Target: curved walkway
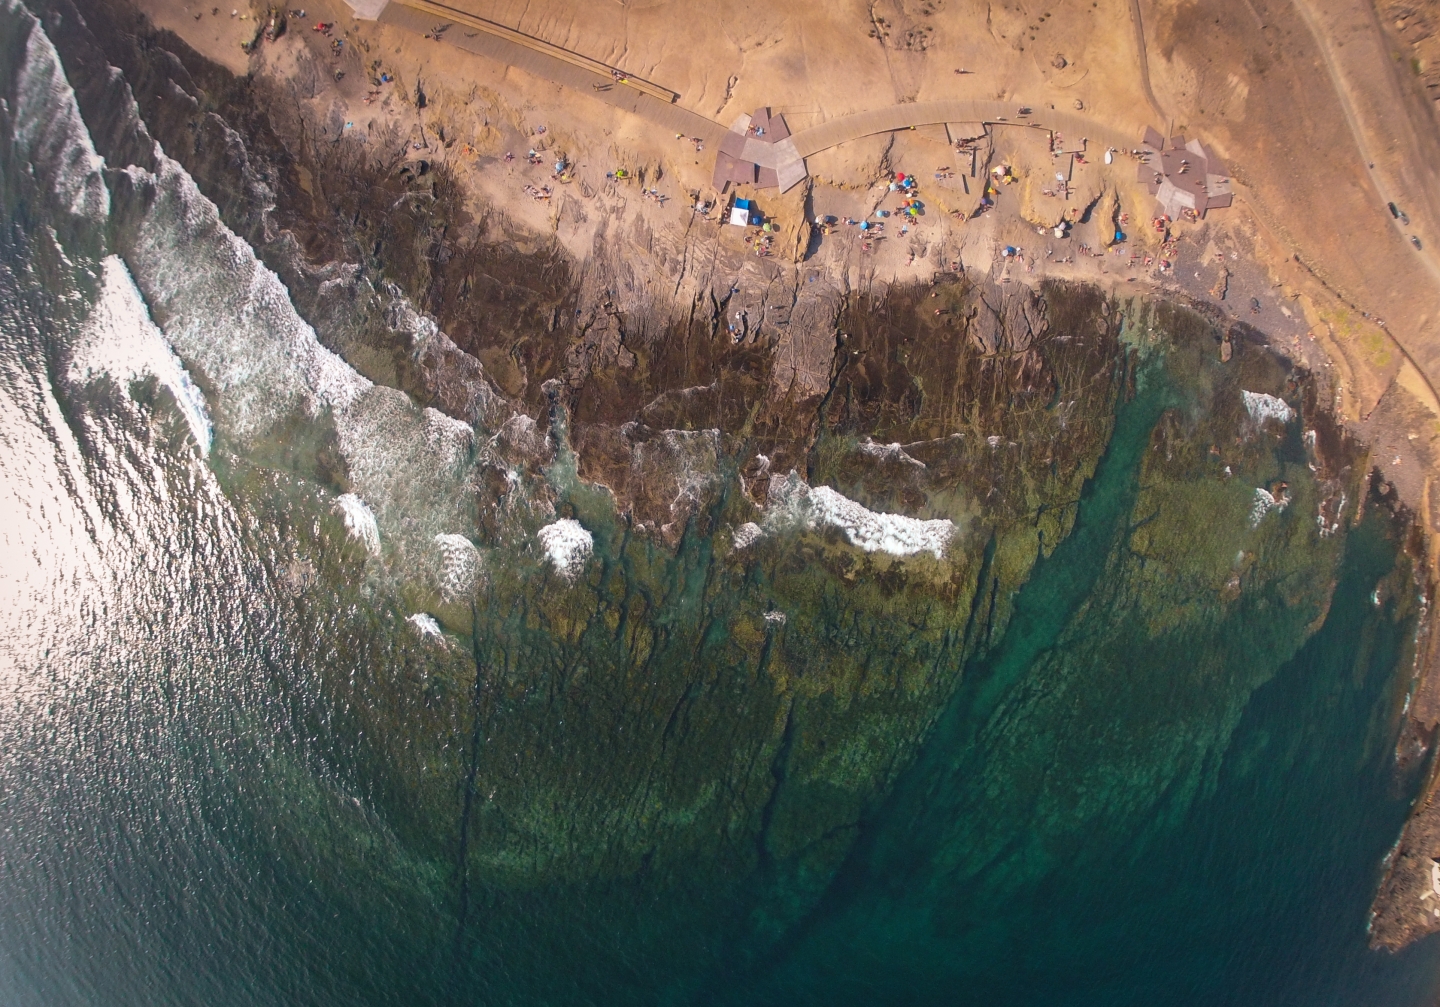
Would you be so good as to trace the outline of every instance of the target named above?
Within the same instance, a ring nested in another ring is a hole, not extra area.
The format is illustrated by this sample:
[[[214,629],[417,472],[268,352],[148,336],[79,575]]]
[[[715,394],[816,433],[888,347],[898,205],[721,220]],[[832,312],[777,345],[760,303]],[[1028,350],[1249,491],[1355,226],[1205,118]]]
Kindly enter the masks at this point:
[[[906,103],[845,115],[795,133],[792,138],[801,157],[806,157],[842,143],[870,135],[928,125],[949,123],[978,122],[1057,130],[1074,137],[1086,137],[1101,145],[1125,150],[1138,145],[1139,137],[1125,137],[1089,118],[1046,108],[1024,117],[1017,115],[1022,103],[1015,101],[954,99],[935,101]]]

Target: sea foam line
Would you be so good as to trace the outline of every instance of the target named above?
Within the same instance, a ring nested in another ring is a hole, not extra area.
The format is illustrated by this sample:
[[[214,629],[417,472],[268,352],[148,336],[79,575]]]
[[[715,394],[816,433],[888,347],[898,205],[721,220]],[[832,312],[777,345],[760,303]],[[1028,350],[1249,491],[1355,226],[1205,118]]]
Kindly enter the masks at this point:
[[[927,552],[942,560],[958,528],[950,519],[925,519],[873,511],[826,486],[810,487],[792,470],[788,475],[771,477],[765,525],[773,531],[799,527],[811,530],[822,526],[835,527],[843,531],[851,544],[867,552],[881,552],[900,557]],[[741,536],[748,543],[755,539],[751,533]]]
[[[15,0],[1,0],[6,16],[19,16],[33,23],[26,42],[24,60],[17,73],[13,136],[18,155],[29,162],[32,171],[67,212],[101,224],[110,213],[110,195],[101,173],[103,161],[93,146],[55,48],[35,18]]]
[[[213,441],[213,428],[204,396],[151,318],[131,275],[118,255],[110,255],[103,260],[101,293],[76,342],[70,364],[70,378],[87,382],[104,372],[123,384],[150,374],[172,392],[203,456],[208,456]]]
[[[1249,415],[1254,422],[1261,425],[1268,420],[1276,420],[1283,424],[1289,424],[1296,416],[1294,409],[1281,399],[1273,395],[1242,390],[1242,399]]]

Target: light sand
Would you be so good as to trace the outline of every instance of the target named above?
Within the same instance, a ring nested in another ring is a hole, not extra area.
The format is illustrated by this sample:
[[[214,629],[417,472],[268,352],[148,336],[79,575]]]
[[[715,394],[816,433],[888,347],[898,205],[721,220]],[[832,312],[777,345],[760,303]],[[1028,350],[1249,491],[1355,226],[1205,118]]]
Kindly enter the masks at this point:
[[[1237,207],[1215,213],[1203,228],[1256,256],[1277,295],[1335,361],[1342,409],[1358,421],[1395,385],[1408,359],[1413,386],[1433,390],[1440,367],[1440,271],[1408,242],[1380,198],[1423,189],[1429,175],[1412,164],[1440,138],[1385,97],[1401,85],[1388,76],[1364,90],[1353,58],[1325,73],[1326,53],[1372,51],[1379,35],[1337,9],[1343,0],[1306,0],[1314,33],[1291,20],[1271,39],[1263,0],[1207,0],[1204,18],[1125,0],[1091,0],[1090,5],[980,4],[942,0],[877,4],[581,5],[565,1],[463,0],[464,9],[678,91],[679,107],[719,124],[762,103],[784,113],[798,137],[834,131],[843,117],[935,102],[973,101],[994,111],[1021,102],[1054,119],[1093,124],[1091,148],[1125,145],[1166,109],[1176,132],[1193,128],[1218,147],[1236,173]],[[294,82],[317,116],[364,133],[401,121],[422,145],[416,156],[457,160],[479,199],[502,208],[514,226],[555,233],[577,256],[585,256],[595,230],[564,227],[566,201],[603,188],[607,169],[641,173],[672,197],[666,209],[616,188],[616,211],[659,224],[689,225],[690,193],[709,195],[714,143],[698,155],[687,140],[613,106],[614,97],[585,93],[392,26],[356,20],[340,0],[320,0],[302,27],[248,60],[249,69]],[[871,250],[862,272],[881,281],[924,273],[933,264],[914,234],[937,246],[954,244],[972,268],[1002,239],[979,238],[1006,228],[932,215],[919,224],[900,253],[896,234]],[[865,191],[895,160],[878,153],[896,148],[885,135],[847,142],[809,157],[818,206],[827,187]],[[205,14],[197,21],[183,0],[143,0],[150,16],[233,68],[245,62],[239,43],[255,22]],[[1092,155],[1071,205],[1104,197],[1130,216],[1131,244],[1155,252],[1145,222],[1155,210],[1123,156],[1107,170]],[[533,148],[570,155],[577,188],[536,204],[520,188],[548,172],[492,158]],[[803,248],[804,204],[761,190],[761,206],[779,217],[780,248]],[[1047,166],[1027,160],[1019,208],[1031,223],[1050,223],[1065,209],[1035,195]],[[337,61],[324,40],[299,30],[318,18],[338,21],[349,46]],[[397,79],[373,105],[363,105],[369,64],[377,58]],[[976,196],[945,180],[936,206],[969,211]],[[1112,274],[1111,263],[1051,263],[1048,274]],[[1403,196],[1419,231],[1433,225],[1429,199]],[[959,158],[941,147],[915,171],[929,184],[934,167]],[[1403,127],[1404,138],[1376,153],[1375,130]],[[1269,63],[1291,50],[1311,65],[1281,72]],[[471,155],[434,143],[439,128]],[[1192,268],[1188,277],[1143,277],[1170,284],[1204,279]],[[417,83],[430,101],[423,112],[414,106]],[[999,147],[1025,145],[1000,128]],[[920,133],[895,133],[901,149]],[[328,78],[337,67],[348,75],[338,86]],[[1089,244],[1109,238],[1101,226]]]

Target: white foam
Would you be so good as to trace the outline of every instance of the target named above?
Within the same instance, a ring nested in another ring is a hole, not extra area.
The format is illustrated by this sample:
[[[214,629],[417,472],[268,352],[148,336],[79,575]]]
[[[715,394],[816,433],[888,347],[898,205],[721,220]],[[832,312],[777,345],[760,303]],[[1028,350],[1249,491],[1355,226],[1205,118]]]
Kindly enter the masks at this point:
[[[1342,524],[1342,518],[1347,502],[1347,494],[1341,490],[1338,500],[1334,505],[1334,521],[1327,521],[1325,511],[1326,500],[1322,500],[1317,506],[1317,522],[1318,530],[1320,538],[1327,538],[1339,531]]]
[[[593,552],[593,536],[577,520],[565,518],[543,527],[536,534],[555,570],[568,580],[572,580],[582,571],[586,561]]]
[[[70,213],[102,224],[110,212],[110,198],[101,173],[103,162],[95,150],[76,105],[75,98],[53,44],[30,13],[13,0],[2,0],[7,16],[21,11],[21,17],[34,23],[27,39],[23,61],[16,74],[16,107],[11,111],[16,161],[26,161],[37,180],[49,189],[58,204]]]
[[[403,392],[384,386],[372,386],[350,407],[334,415],[337,440],[347,465],[347,474],[356,491],[374,507],[380,524],[392,541],[398,536],[407,541],[418,557],[428,551],[435,535],[468,524],[467,480],[473,460],[474,432],[466,425],[431,409],[418,410]]]
[[[671,503],[672,513],[689,504],[701,504],[706,493],[720,480],[718,462],[721,450],[719,429],[707,429],[693,431],[666,429],[654,440],[637,444],[635,448],[635,459],[641,466],[648,457],[660,457],[674,465],[677,491]]]
[[[205,379],[217,432],[245,446],[274,437],[292,417],[331,418],[353,493],[364,500],[398,557],[424,557],[437,535],[467,524],[475,450],[474,432],[467,424],[429,408],[421,409],[398,389],[374,385],[318,341],[315,330],[298,315],[283,284],[226,225],[181,167],[156,148],[156,173],[132,165],[125,169],[130,184],[146,195],[125,255],[138,288],[164,322],[163,333],[181,359]]]
[[[927,468],[925,464],[907,453],[901,444],[897,442],[884,445],[879,444],[867,437],[860,445],[861,453],[886,461],[898,461],[922,469]]]
[[[371,555],[378,556],[381,551],[380,535],[376,518],[368,506],[356,494],[346,493],[337,498],[336,505],[350,534],[364,543]]]
[[[764,532],[760,525],[754,522],[745,522],[735,530],[732,540],[732,547],[737,550],[746,548],[763,537]]]
[[[478,549],[468,538],[457,534],[441,533],[433,537],[441,557],[440,584],[441,595],[448,601],[471,595],[478,583],[481,569],[481,558]]]
[[[1261,425],[1270,420],[1276,420],[1286,425],[1295,419],[1296,414],[1292,407],[1276,396],[1243,390],[1241,394],[1246,409],[1253,421]]]
[[[1266,514],[1273,510],[1284,510],[1290,501],[1289,493],[1282,492],[1278,497],[1261,487],[1256,487],[1249,522],[1251,528],[1256,528]]]
[[[443,632],[438,622],[430,615],[423,613],[415,613],[408,617],[406,621],[413,625],[424,636],[443,637]]]
[[[298,408],[315,418],[327,409],[340,412],[357,402],[372,384],[318,342],[313,329],[298,316],[279,277],[260,263],[248,245],[223,224],[214,205],[204,197],[180,165],[157,151],[158,171],[154,176],[133,165],[124,169],[138,190],[152,189],[154,197],[145,213],[129,259],[136,281],[165,323],[165,334],[179,355],[202,372],[218,394],[217,418],[227,434],[245,440],[261,437],[277,422]]]
[[[212,443],[213,429],[204,396],[151,319],[130,273],[118,256],[112,255],[103,259],[101,294],[75,344],[70,363],[70,378],[88,382],[103,372],[123,384],[145,376],[153,376],[173,394],[203,455],[208,455]]]
[[[793,471],[786,476],[771,477],[766,523],[776,529],[797,526],[809,529],[825,526],[840,528],[852,545],[868,552],[881,552],[902,557],[928,552],[941,560],[957,528],[949,519],[919,519],[903,515],[875,512],[827,487],[810,487]]]
[[[406,340],[412,360],[422,361],[431,356],[441,359],[463,358],[466,354],[442,331],[436,319],[417,310],[397,285],[385,280],[381,287],[388,300],[386,307],[386,322],[395,333]],[[477,419],[488,426],[499,425],[510,413],[508,404],[487,377],[479,379],[472,375],[465,378],[464,383],[473,395],[471,406]],[[346,271],[357,270],[353,264],[347,264]],[[484,370],[478,361],[474,361],[475,367]],[[326,281],[326,286],[337,281]]]

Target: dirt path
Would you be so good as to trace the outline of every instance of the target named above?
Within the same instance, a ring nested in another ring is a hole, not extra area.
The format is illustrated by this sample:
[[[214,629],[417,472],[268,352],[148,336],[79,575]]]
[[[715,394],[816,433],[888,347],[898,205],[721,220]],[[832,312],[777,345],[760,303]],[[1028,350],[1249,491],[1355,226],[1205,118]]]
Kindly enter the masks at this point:
[[[398,0],[404,5],[447,22],[458,23],[534,51],[550,59],[569,64],[593,74],[602,82],[611,77],[619,87],[636,90],[666,103],[673,103],[679,98],[677,93],[628,74],[623,68],[615,67],[449,5],[437,3],[432,0]],[[382,11],[385,4],[377,4]]]
[[[1141,85],[1147,101],[1159,120],[1157,126],[1163,132],[1168,132],[1168,118],[1158,102],[1152,87],[1150,76],[1148,55],[1139,0],[1130,0],[1130,16],[1135,38]]]
[[[1130,148],[1138,138],[1123,136],[1093,119],[1039,106],[1040,112],[1021,116],[1022,101],[954,100],[903,103],[841,116],[794,134],[793,142],[800,158],[869,135],[951,122],[979,122],[1058,129],[1074,137],[1086,137],[1102,147]],[[487,30],[472,32],[449,29],[442,34],[443,40],[464,50],[486,56],[623,109],[676,132],[718,142],[725,134],[726,126],[663,98],[674,93],[656,85],[628,88],[616,87],[599,61],[560,58],[543,48],[547,43],[528,45],[500,33]],[[428,35],[440,13],[463,15],[462,11],[421,0],[395,0],[377,8],[378,22]],[[346,0],[355,9],[357,0]]]

